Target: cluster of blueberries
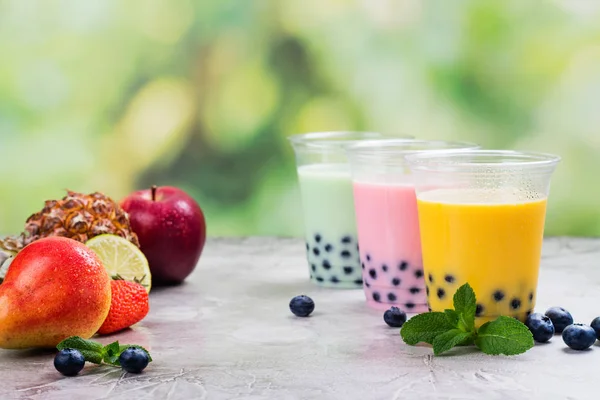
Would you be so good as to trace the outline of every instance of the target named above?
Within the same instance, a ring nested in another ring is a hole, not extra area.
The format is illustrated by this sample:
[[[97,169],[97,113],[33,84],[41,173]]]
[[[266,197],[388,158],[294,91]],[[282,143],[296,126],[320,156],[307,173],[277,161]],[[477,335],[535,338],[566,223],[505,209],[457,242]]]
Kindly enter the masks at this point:
[[[563,340],[568,347],[575,350],[585,350],[589,348],[598,340],[600,340],[600,317],[597,317],[588,325],[580,323],[575,323],[570,312],[561,307],[551,307],[544,314],[538,313],[530,314],[527,318],[525,324],[531,332],[535,341],[541,343],[547,342],[553,337],[555,333],[561,333]],[[304,295],[300,295],[293,298],[290,302],[289,306],[292,313],[297,316],[302,317],[307,317],[314,311],[315,305],[314,301],[309,297]],[[405,312],[397,307],[393,306],[384,312],[383,318],[386,324],[391,327],[401,327],[407,321],[407,316]]]
[[[83,368],[85,363],[85,359],[81,352],[76,349],[67,348],[59,351],[54,358],[54,366],[60,373],[66,376],[76,376]],[[132,373],[141,373],[149,363],[149,359],[148,355],[144,350],[134,347],[129,347],[122,351],[119,357],[120,366],[126,371]]]

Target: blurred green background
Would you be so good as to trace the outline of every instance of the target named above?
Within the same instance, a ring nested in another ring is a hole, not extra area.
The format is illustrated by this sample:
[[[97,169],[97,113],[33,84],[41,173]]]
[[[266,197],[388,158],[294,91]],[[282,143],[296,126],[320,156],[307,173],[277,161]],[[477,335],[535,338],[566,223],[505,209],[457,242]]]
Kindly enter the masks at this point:
[[[101,191],[118,200],[134,190],[154,184],[179,186],[194,196],[205,211],[210,235],[302,235],[302,226],[293,155],[286,138],[290,134],[312,131],[353,129],[412,134],[420,138],[470,140],[487,147],[529,149],[556,153],[564,157],[553,179],[546,232],[550,235],[600,235],[600,0],[549,0],[541,2],[518,0],[347,0],[202,0],[0,0],[0,168],[4,176],[0,192],[0,234],[19,232],[28,216],[42,207],[44,200],[63,197],[65,188],[84,192]]]

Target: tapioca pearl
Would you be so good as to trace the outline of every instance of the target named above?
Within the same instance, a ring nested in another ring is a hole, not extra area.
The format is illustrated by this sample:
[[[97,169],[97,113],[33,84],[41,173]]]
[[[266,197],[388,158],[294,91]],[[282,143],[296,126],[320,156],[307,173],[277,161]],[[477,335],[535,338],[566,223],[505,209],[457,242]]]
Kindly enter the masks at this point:
[[[350,266],[346,266],[344,267],[343,268],[344,273],[348,275],[353,273],[354,268]]]
[[[444,278],[444,280],[448,283],[454,283],[455,281],[455,277],[453,275],[447,274],[446,274]]]
[[[357,253],[360,249],[359,248],[359,244],[357,244],[356,247]]]
[[[322,238],[323,237],[319,234],[315,234],[314,238],[317,243],[320,243]]]
[[[423,271],[424,270],[419,269],[414,272],[416,278],[418,279],[422,278],[424,274]]]
[[[388,266],[385,264],[382,265],[382,270],[385,272],[389,271],[388,270]]]
[[[329,261],[328,260],[324,260],[322,263],[322,267],[326,270],[330,270],[331,269],[331,265]]]
[[[437,291],[437,296],[440,300],[444,298],[446,294],[444,289],[442,288],[438,288]]]
[[[532,302],[534,297],[534,293],[532,292],[530,292],[529,295],[529,300],[530,304]]]
[[[371,258],[369,254],[367,254],[366,257],[367,261],[371,261]]]
[[[475,315],[479,317],[480,316],[483,314],[484,310],[484,306],[481,304],[477,304],[476,306]]]
[[[416,306],[415,304],[411,302],[407,302],[406,304],[405,302],[405,307],[408,309],[412,309]]]
[[[521,300],[517,298],[513,298],[510,303],[510,305],[511,309],[516,310],[518,310],[521,306]]]
[[[426,295],[429,296],[430,292],[429,286],[426,286],[425,290],[426,288]]]
[[[349,258],[353,255],[352,254],[351,252],[347,250],[344,250],[340,252],[340,256],[343,258]]]
[[[417,287],[411,287],[409,290],[411,294],[416,294],[420,292],[421,290],[421,288]]]
[[[316,266],[315,264],[311,264],[311,270],[314,272],[316,272]]]
[[[372,295],[373,300],[377,302],[380,302],[381,301],[381,297],[379,293],[377,292],[373,292]]]
[[[355,282],[353,283],[357,285],[361,285],[363,284],[363,280],[361,279],[357,279],[352,282]]]
[[[370,285],[368,281],[367,282],[365,279],[364,284],[367,288],[370,288],[371,285]]]
[[[433,275],[431,273],[429,274],[428,275],[428,279],[430,283],[433,283],[434,281]]]
[[[504,299],[505,295],[501,290],[496,290],[493,294],[492,296],[495,301],[498,302],[502,301]]]
[[[308,243],[306,243],[306,250],[309,251],[310,249],[310,247]]]
[[[341,240],[342,243],[347,244],[351,243],[352,241],[352,237],[350,236],[344,236]]]
[[[374,269],[370,269],[369,272],[369,276],[373,279],[377,279],[377,271]]]
[[[331,282],[334,283],[339,283],[339,279],[335,276],[332,276],[330,279]]]
[[[392,285],[395,286],[399,286],[401,282],[402,281],[398,278],[393,278],[392,281]]]
[[[397,299],[396,295],[393,293],[388,293],[387,297],[390,302],[395,302]]]
[[[324,247],[325,251],[327,252],[331,252],[333,250],[333,246],[330,244],[326,244]]]
[[[319,256],[320,255],[320,251],[319,248],[315,247],[314,247],[312,251],[314,252],[312,253],[316,256]]]
[[[407,269],[409,264],[407,263],[409,262],[403,261],[401,262],[400,263],[398,267],[400,271],[403,271]]]
[[[361,267],[364,271],[365,267],[365,264],[363,263],[361,263]]]
[[[324,280],[322,277],[318,276],[315,278],[318,282],[323,282]]]

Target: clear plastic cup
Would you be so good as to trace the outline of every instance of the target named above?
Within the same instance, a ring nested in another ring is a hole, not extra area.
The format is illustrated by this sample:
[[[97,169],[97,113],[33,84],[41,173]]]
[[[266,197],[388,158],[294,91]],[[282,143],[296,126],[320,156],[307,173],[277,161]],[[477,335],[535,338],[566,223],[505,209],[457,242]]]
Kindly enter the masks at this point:
[[[377,132],[341,132],[317,132],[290,136],[289,139],[295,151],[299,184],[302,201],[306,246],[306,253],[311,281],[320,286],[339,288],[362,288],[362,274],[359,260],[353,197],[350,169],[345,148],[363,140],[377,140],[391,137]],[[407,138],[411,136],[401,136]]]
[[[478,145],[473,143],[417,140],[392,140],[365,141],[347,148],[351,168],[358,239],[366,300],[370,307],[378,309],[386,309],[393,305],[401,308],[408,312],[419,313],[428,310],[423,269],[416,198],[413,177],[404,156],[421,152],[442,151],[449,149],[477,149]]]
[[[420,154],[407,157],[412,172],[415,177],[423,258],[429,305],[434,312],[452,307],[452,298],[457,288],[467,282],[474,290],[477,298],[476,323],[480,325],[501,315],[511,316],[523,321],[534,310],[545,221],[546,208],[552,174],[560,160],[558,156],[540,153],[493,150],[476,150],[469,152],[450,152],[443,154]]]

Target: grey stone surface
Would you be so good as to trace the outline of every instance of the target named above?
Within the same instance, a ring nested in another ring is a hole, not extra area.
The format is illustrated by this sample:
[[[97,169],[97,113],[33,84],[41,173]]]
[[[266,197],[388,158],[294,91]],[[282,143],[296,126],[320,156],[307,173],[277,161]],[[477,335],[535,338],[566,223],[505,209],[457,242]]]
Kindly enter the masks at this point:
[[[597,342],[590,351],[578,352],[568,350],[559,336],[517,357],[487,356],[469,348],[461,348],[447,356],[433,357],[429,346],[405,346],[396,330],[384,324],[381,313],[367,308],[361,290],[320,289],[309,283],[302,241],[295,239],[249,238],[209,240],[199,266],[184,285],[176,287],[154,289],[151,293],[151,312],[145,320],[127,332],[99,339],[105,343],[115,340],[143,345],[150,349],[154,362],[140,375],[124,373],[119,369],[88,364],[78,377],[66,378],[54,370],[51,352],[0,350],[0,399],[7,399],[237,399],[565,399],[597,399],[600,364],[600,346]],[[588,323],[600,313],[600,239],[547,239],[544,245],[537,311],[559,304],[572,311],[576,320]],[[315,299],[316,309],[310,318],[296,318],[288,311],[290,297],[304,293]]]

